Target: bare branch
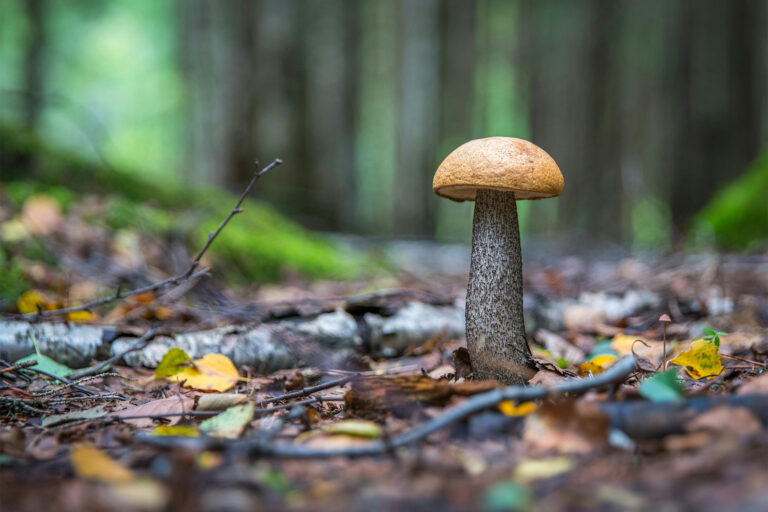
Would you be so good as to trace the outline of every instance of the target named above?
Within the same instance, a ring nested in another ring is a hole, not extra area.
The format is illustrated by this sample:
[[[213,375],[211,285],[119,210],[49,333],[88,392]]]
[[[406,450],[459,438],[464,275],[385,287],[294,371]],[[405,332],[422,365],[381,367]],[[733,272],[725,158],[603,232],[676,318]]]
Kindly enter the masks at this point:
[[[89,311],[96,307],[121,300],[133,296],[161,289],[170,286],[175,286],[183,282],[201,277],[208,273],[208,269],[197,270],[202,258],[218,235],[235,215],[242,212],[241,205],[259,178],[281,163],[282,159],[276,159],[261,170],[257,170],[239,198],[237,203],[228,216],[224,219],[215,232],[209,234],[205,243],[201,249],[184,272],[158,282],[126,292],[122,291],[121,286],[118,286],[114,294],[79,305],[65,308],[44,311],[39,309],[36,313],[16,314],[0,313],[1,316],[13,319],[24,319],[35,320],[42,318],[57,316],[80,311]]]

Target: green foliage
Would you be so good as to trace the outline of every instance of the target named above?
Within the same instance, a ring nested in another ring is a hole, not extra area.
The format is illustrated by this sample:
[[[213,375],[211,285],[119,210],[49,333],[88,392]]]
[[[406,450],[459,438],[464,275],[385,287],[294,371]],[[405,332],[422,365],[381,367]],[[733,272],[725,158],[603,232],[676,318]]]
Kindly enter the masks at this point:
[[[37,363],[29,368],[45,371],[49,374],[64,380],[73,373],[73,370],[64,365],[59,363],[51,358],[40,353],[37,342],[33,336],[32,340],[35,348],[35,353],[17,360],[15,364],[23,363],[34,359]]]
[[[154,375],[155,379],[159,379],[175,375],[181,372],[187,367],[194,366],[194,362],[186,352],[178,347],[174,347],[167,351],[154,371]]]
[[[150,183],[129,172],[106,169],[65,152],[50,148],[32,135],[0,125],[0,139],[5,143],[0,150],[0,168],[14,202],[20,202],[34,193],[44,192],[53,195],[64,205],[75,201],[78,194],[98,194],[109,198],[105,218],[91,220],[104,223],[114,229],[132,229],[161,236],[173,231],[184,233],[192,251],[200,247],[211,231],[215,230],[236,202],[236,197],[222,190],[189,186],[183,187],[164,182]],[[207,255],[215,264],[214,272],[231,281],[261,282],[276,281],[287,271],[309,278],[325,278],[342,279],[358,276],[364,271],[381,271],[380,266],[370,264],[358,253],[312,233],[286,218],[266,204],[248,200],[243,205],[244,211],[231,221],[214,243]],[[21,164],[33,157],[36,165],[30,170]]]
[[[644,397],[653,402],[667,402],[680,400],[682,398],[683,390],[677,379],[676,370],[667,370],[667,371],[656,374],[646,379],[641,383],[639,392]]]
[[[701,210],[694,220],[691,236],[695,242],[712,242],[725,248],[742,249],[755,242],[768,240],[768,208],[765,195],[768,190],[768,153],[765,153],[752,164],[745,174],[717,193],[707,206]]]
[[[483,497],[483,509],[487,511],[518,511],[528,509],[531,503],[531,493],[527,487],[512,480],[506,480],[496,484],[488,489]]]
[[[7,257],[4,251],[0,249],[0,307],[5,303],[11,303],[25,291],[29,289],[30,285],[18,263],[14,261],[8,261]]]
[[[728,334],[724,332],[715,331],[712,329],[706,328],[702,328],[704,335],[695,339],[704,339],[711,343],[715,344],[718,348],[720,345],[720,337]]]

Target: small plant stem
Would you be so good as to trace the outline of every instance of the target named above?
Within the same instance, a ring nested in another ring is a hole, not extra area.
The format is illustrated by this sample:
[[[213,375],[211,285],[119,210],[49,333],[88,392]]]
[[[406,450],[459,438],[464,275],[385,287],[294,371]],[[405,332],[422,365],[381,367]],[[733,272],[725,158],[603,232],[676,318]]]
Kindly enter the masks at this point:
[[[662,365],[663,371],[666,371],[667,367],[666,354],[667,345],[666,338],[666,322],[662,322],[663,330],[663,344]]]

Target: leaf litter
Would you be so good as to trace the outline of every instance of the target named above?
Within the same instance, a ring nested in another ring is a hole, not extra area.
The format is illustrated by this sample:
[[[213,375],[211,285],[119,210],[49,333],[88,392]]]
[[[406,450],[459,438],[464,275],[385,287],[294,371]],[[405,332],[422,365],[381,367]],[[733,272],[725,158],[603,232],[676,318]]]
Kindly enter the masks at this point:
[[[768,257],[663,258],[652,265],[635,260],[598,264],[574,257],[526,264],[526,294],[536,298],[527,322],[539,370],[531,385],[552,388],[579,378],[595,379],[610,372],[625,356],[637,358],[636,369],[615,383],[578,393],[559,393],[541,398],[492,401],[454,421],[447,415],[502,389],[497,382],[476,382],[461,338],[432,335],[406,347],[367,352],[364,341],[343,357],[330,358],[338,348],[325,339],[311,362],[290,370],[238,365],[216,350],[194,360],[181,347],[172,347],[155,369],[128,365],[119,357],[111,367],[81,378],[59,355],[36,349],[18,360],[0,362],[0,497],[9,510],[41,508],[93,509],[164,510],[179,496],[205,510],[217,510],[236,495],[240,508],[317,509],[571,510],[577,502],[582,509],[758,509],[765,499],[768,405]],[[370,288],[407,290],[420,300],[441,295],[447,305],[463,298],[464,276],[433,276],[429,285],[404,273],[381,281],[318,283],[295,281],[282,287],[238,291],[243,305],[256,300],[252,313],[273,294],[282,304],[250,318],[207,308],[211,291],[196,285],[185,298],[167,298],[158,290],[135,296],[105,309],[68,313],[67,321],[109,325],[138,337],[152,327],[179,333],[278,318],[303,319],[337,307],[359,321],[373,311],[387,319],[409,305],[401,293],[342,299]],[[6,312],[33,314],[88,301],[77,288],[104,291],[104,285],[86,275],[63,280],[59,270],[35,264],[27,269],[29,288]],[[18,244],[33,237],[56,237],[72,220],[43,199],[5,223],[3,235]],[[110,257],[125,262],[140,237],[123,232]],[[80,241],[104,236],[78,223]],[[163,268],[162,251],[148,251],[153,268]],[[381,446],[375,455],[348,458],[344,454]],[[312,297],[342,297],[319,307]],[[293,456],[270,455],[264,448],[278,447]],[[657,319],[666,313],[671,321],[662,325]],[[421,436],[419,428],[440,424]],[[405,435],[414,440],[390,446]]]

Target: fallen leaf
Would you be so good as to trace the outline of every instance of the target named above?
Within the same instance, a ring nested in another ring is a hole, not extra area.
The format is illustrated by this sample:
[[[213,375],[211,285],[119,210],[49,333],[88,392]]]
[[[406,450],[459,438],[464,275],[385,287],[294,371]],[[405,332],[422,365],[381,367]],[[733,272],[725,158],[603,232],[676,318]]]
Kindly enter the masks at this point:
[[[175,347],[168,350],[164,355],[154,372],[155,379],[159,379],[175,375],[181,372],[187,367],[194,364],[190,356],[183,350],[177,347]]]
[[[61,209],[58,203],[50,196],[40,194],[31,196],[22,204],[21,219],[29,230],[36,235],[47,235],[55,231],[62,221]]]
[[[515,468],[514,475],[515,480],[526,483],[537,480],[549,478],[556,476],[569,471],[574,468],[576,462],[573,458],[560,456],[561,457],[553,457],[537,459],[522,459]]]
[[[510,416],[525,416],[533,412],[538,407],[535,403],[528,401],[517,404],[514,401],[508,400],[499,403],[498,408],[503,415]]]
[[[110,417],[125,418],[124,422],[141,428],[145,428],[154,426],[154,418],[139,418],[131,419],[126,417],[133,416],[141,416],[150,415],[161,416],[168,413],[179,413],[191,410],[194,404],[194,399],[187,397],[171,397],[148,402],[144,404],[124,409],[110,414]],[[181,420],[182,416],[167,416],[170,425],[174,425]]]
[[[152,432],[153,435],[164,436],[180,436],[195,437],[200,435],[199,431],[195,427],[186,425],[157,425]]]
[[[128,482],[134,479],[133,472],[117,463],[101,450],[89,444],[74,444],[70,453],[70,461],[77,476],[81,478],[107,483],[115,484]]]
[[[37,290],[28,290],[18,297],[16,304],[18,311],[23,314],[37,313],[40,309],[41,311],[56,309],[57,304],[43,293]]]
[[[637,355],[644,358],[649,359],[653,362],[660,363],[663,352],[663,342],[659,340],[648,340],[642,336],[623,334],[616,334],[611,342],[611,347],[619,356],[632,355]],[[674,341],[668,341],[667,345],[668,351],[673,345]],[[641,339],[642,343],[636,341]]]
[[[36,364],[30,367],[30,369],[38,369],[59,378],[65,378],[72,374],[73,370],[66,366],[57,362],[49,357],[39,353],[21,358],[14,363],[17,364],[32,360],[36,360]]]
[[[61,414],[46,416],[42,421],[42,427],[50,427],[71,421],[96,419],[104,417],[107,413],[104,409],[103,405],[84,410],[79,410]]]
[[[252,420],[256,404],[250,403],[249,404],[234,406],[229,408],[225,411],[211,418],[204,420],[200,425],[200,430],[207,433],[213,437],[231,439],[235,439],[239,437],[248,423]]]
[[[512,480],[507,480],[495,484],[489,489],[485,493],[483,497],[483,509],[490,511],[511,511],[528,510],[532,499],[531,494],[527,487]]]
[[[747,438],[758,435],[764,430],[761,421],[750,410],[745,407],[733,406],[719,406],[704,412],[691,420],[686,426],[686,430],[690,432],[695,432],[704,431],[717,433],[720,436],[727,436],[743,438]]]
[[[682,387],[678,381],[675,370],[667,370],[644,379],[640,385],[639,391],[642,396],[653,402],[659,403],[664,402],[678,401],[682,398],[683,392]]]
[[[217,391],[222,392],[231,389],[240,379],[238,372],[234,365],[228,357],[220,354],[211,353],[206,355],[202,358],[194,361],[195,368],[186,367],[179,373],[167,379],[174,381],[184,381],[184,387],[210,391]]]
[[[738,389],[737,394],[739,395],[762,394],[768,394],[768,373],[764,373],[753,378],[744,384]]]
[[[94,321],[98,319],[97,315],[91,312],[84,310],[77,311],[71,312],[67,314],[67,320],[71,322],[79,323],[90,322]]]
[[[526,417],[523,433],[523,440],[535,451],[566,453],[587,453],[607,445],[609,429],[609,418],[593,404],[586,402],[578,402],[569,401],[551,404],[546,403],[539,407],[536,412]]]
[[[331,424],[321,430],[326,434],[340,434],[364,438],[371,439],[381,437],[382,433],[381,427],[372,421],[358,420],[345,420]]]
[[[703,338],[692,342],[690,348],[671,360],[670,364],[684,366],[688,375],[696,379],[709,378],[719,375],[723,370],[719,355],[719,347]]]
[[[603,355],[598,355],[580,365],[578,369],[579,375],[583,376],[596,375],[601,373],[614,364],[617,359],[617,356],[610,354],[601,354]]]
[[[243,404],[248,401],[248,396],[240,393],[218,393],[214,394],[205,394],[200,397],[197,403],[196,410],[203,411],[223,411],[230,407]]]

